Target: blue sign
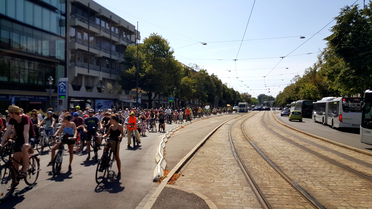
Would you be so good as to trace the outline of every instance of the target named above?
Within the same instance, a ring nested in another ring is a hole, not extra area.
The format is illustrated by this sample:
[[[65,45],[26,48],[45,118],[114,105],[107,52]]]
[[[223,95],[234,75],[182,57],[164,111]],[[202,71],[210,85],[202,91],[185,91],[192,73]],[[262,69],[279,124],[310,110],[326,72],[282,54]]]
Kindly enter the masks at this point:
[[[15,97],[11,97],[11,104],[14,105],[15,105]]]
[[[66,98],[67,92],[67,82],[65,81],[59,81],[58,86],[58,98]]]

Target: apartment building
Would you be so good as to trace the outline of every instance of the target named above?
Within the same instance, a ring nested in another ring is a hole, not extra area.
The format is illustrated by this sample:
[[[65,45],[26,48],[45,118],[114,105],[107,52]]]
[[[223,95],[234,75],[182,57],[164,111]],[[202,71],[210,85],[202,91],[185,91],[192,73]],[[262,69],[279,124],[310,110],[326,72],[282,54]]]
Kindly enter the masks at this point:
[[[71,107],[78,105],[82,107],[92,107],[96,109],[101,109],[110,108],[124,102],[128,105],[133,102],[130,98],[129,92],[126,93],[121,87],[119,81],[121,73],[125,70],[123,64],[125,51],[128,45],[136,44],[136,41],[140,39],[140,35],[134,25],[121,18],[95,2],[91,0],[69,0],[67,7],[68,12],[67,17],[67,46],[68,44],[67,57],[68,97],[68,105]]]

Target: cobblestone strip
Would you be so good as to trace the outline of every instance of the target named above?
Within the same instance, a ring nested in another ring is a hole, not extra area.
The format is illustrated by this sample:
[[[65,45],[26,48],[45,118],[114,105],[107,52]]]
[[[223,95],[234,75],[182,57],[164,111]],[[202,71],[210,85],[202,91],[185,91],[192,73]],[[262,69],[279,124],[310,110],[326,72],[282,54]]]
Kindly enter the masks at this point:
[[[271,133],[264,127],[260,121],[264,114],[262,113],[256,115],[250,119],[244,124],[246,132],[252,141],[285,173],[296,182],[310,194],[316,198],[319,202],[327,208],[372,208],[372,182],[360,178],[354,174],[345,171],[345,170],[301,149]]]
[[[185,188],[189,191],[201,193],[213,201],[218,208],[261,208],[261,207],[256,198],[235,160],[232,154],[228,140],[228,125],[233,122],[229,122],[218,130],[206,143],[188,163],[181,172],[181,177],[176,181],[176,186]]]
[[[313,208],[311,204],[310,204],[286,181],[260,156],[245,137],[242,132],[241,127],[242,120],[233,127],[233,135],[232,137],[238,154],[258,185],[260,189],[273,208]]]
[[[372,176],[372,157],[368,155],[361,153],[332,144],[301,133],[295,131],[291,129],[285,128],[285,126],[277,125],[277,123],[272,117],[276,116],[267,115],[266,121],[270,121],[265,124],[272,129],[276,129],[275,131],[301,145],[313,150],[316,150],[318,153],[356,170],[366,174]],[[285,131],[279,130],[284,126]]]

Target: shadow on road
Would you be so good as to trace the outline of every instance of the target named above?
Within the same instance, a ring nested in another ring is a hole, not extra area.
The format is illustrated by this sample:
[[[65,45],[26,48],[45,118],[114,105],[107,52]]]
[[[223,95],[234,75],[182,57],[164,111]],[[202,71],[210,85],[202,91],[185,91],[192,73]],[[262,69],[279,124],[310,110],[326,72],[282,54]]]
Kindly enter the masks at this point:
[[[72,179],[72,172],[70,171],[65,172],[67,173],[61,173],[54,177],[51,175],[53,175],[52,171],[51,171],[47,173],[49,174],[48,175],[52,176],[51,178],[47,179],[48,180],[53,180],[57,182],[62,182],[67,179]]]
[[[15,208],[16,205],[24,201],[25,199],[24,194],[32,189],[35,186],[28,186],[22,189],[23,190],[18,190],[16,189],[12,195],[5,200],[0,202],[1,206],[0,208]]]
[[[96,186],[95,191],[96,193],[105,192],[114,193],[118,193],[124,191],[125,187],[121,186],[122,183],[121,183],[119,179],[114,178],[115,174],[114,172],[109,178]]]

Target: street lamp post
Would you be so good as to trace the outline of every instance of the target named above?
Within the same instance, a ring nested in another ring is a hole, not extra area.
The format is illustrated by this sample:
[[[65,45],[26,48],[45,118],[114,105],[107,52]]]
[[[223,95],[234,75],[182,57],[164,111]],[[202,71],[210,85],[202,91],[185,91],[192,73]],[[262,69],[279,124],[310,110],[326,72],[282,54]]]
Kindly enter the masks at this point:
[[[51,75],[48,79],[48,83],[50,87],[49,90],[49,107],[51,107],[51,99],[52,89],[51,88],[54,80],[52,76]]]

